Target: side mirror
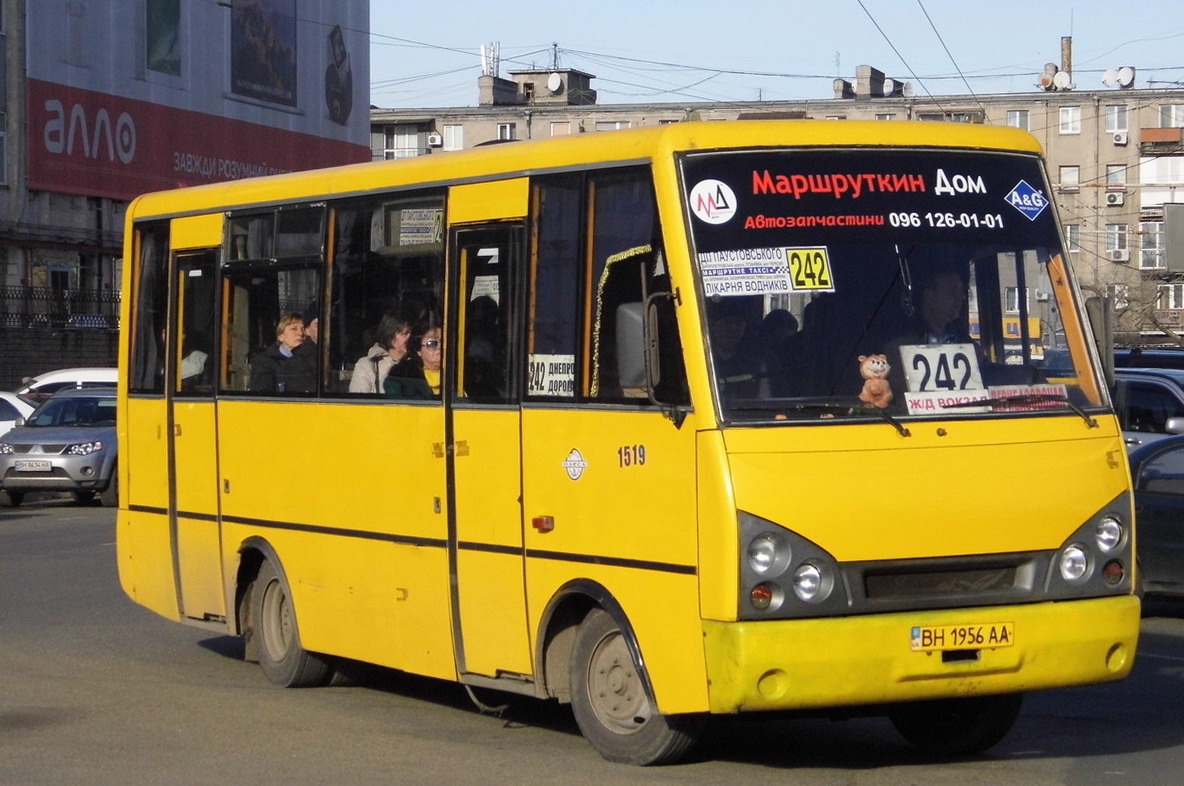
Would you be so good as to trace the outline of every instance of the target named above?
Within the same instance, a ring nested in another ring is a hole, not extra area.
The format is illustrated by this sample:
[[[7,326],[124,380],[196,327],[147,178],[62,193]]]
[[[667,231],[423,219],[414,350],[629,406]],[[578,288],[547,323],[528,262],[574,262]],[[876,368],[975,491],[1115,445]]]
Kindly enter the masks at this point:
[[[644,307],[643,302],[632,302],[619,305],[616,314],[616,345],[619,384],[625,389],[633,389],[648,390],[646,354],[647,348]]]
[[[1166,434],[1175,435],[1180,435],[1184,434],[1184,417],[1171,417],[1166,420],[1164,430]]]
[[[1090,318],[1090,324],[1101,361],[1106,385],[1112,388],[1114,384],[1114,352],[1113,309],[1110,297],[1094,297],[1086,299],[1086,310]]]

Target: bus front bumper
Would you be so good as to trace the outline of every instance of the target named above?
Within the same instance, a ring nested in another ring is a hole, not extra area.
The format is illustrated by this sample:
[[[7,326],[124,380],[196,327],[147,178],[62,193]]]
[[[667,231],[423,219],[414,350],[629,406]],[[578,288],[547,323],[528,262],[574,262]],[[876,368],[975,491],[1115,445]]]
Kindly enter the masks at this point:
[[[1112,681],[1124,678],[1133,666],[1140,624],[1140,600],[1129,595],[1113,598],[821,619],[731,622],[703,621],[711,708],[713,713],[851,706],[983,694],[997,694]],[[971,630],[984,630],[1011,622],[1011,644],[949,651],[913,650],[914,630],[961,626]]]

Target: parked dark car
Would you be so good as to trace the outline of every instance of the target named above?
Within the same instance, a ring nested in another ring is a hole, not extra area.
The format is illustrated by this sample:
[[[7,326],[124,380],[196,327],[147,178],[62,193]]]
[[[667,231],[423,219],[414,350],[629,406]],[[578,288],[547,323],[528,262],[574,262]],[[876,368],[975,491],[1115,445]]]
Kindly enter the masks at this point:
[[[1140,447],[1128,454],[1135,488],[1138,561],[1143,595],[1184,598],[1184,436],[1173,436]]]
[[[1114,349],[1114,364],[1116,368],[1153,368],[1184,369],[1184,347],[1176,346],[1161,346],[1159,347],[1130,347]]]
[[[20,505],[26,493],[36,491],[70,491],[79,502],[88,502],[97,495],[105,506],[118,505],[116,423],[116,390],[109,388],[63,389],[44,402],[20,425],[0,437],[0,503],[14,507]]]
[[[1112,392],[1113,402],[1121,424],[1128,450],[1174,435],[1184,434],[1184,370],[1164,368],[1115,368],[1115,386]]]

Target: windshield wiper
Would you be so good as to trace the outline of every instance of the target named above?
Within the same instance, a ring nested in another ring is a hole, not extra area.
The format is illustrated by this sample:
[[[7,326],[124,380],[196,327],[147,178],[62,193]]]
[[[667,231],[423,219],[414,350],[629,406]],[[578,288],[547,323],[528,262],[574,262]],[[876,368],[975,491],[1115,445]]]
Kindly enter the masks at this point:
[[[1098,428],[1098,421],[1064,395],[1044,394],[1019,394],[945,404],[942,409],[965,408],[983,406],[1003,406],[1016,405],[1021,406],[1055,402],[1064,404],[1080,417],[1091,428]]]
[[[883,420],[891,425],[904,437],[912,436],[910,430],[882,408],[867,405],[863,402],[854,399],[849,403],[838,402],[832,399],[770,399],[766,400],[754,399],[728,407],[729,411],[775,412],[779,413],[792,412],[800,413],[815,410],[820,411],[820,419],[833,418],[835,413],[841,413],[848,416],[863,415],[873,412]]]

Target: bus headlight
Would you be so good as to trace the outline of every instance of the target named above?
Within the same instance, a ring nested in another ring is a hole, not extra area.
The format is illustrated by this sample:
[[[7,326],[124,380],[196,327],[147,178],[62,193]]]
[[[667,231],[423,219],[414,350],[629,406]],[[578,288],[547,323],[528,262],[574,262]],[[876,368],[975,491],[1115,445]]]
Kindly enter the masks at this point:
[[[749,566],[754,573],[761,575],[776,575],[782,572],[789,563],[791,556],[791,549],[783,538],[779,537],[776,533],[766,532],[751,540],[747,549],[747,554]]]
[[[813,617],[849,613],[849,604],[841,567],[834,557],[815,543],[794,531],[763,518],[740,510],[738,514],[739,526],[737,547],[733,554],[738,563],[739,585],[737,612],[739,620],[765,620]]]
[[[1081,545],[1073,544],[1064,548],[1059,557],[1059,566],[1061,577],[1068,582],[1078,582],[1086,576],[1089,566],[1089,558],[1085,549]]]
[[[809,603],[816,598],[822,587],[822,577],[821,572],[817,566],[811,563],[805,563],[796,569],[793,576],[793,588],[798,598]]]
[[[1124,528],[1120,520],[1113,516],[1104,516],[1098,521],[1095,531],[1095,536],[1098,547],[1102,552],[1110,553],[1122,543],[1124,535]]]

